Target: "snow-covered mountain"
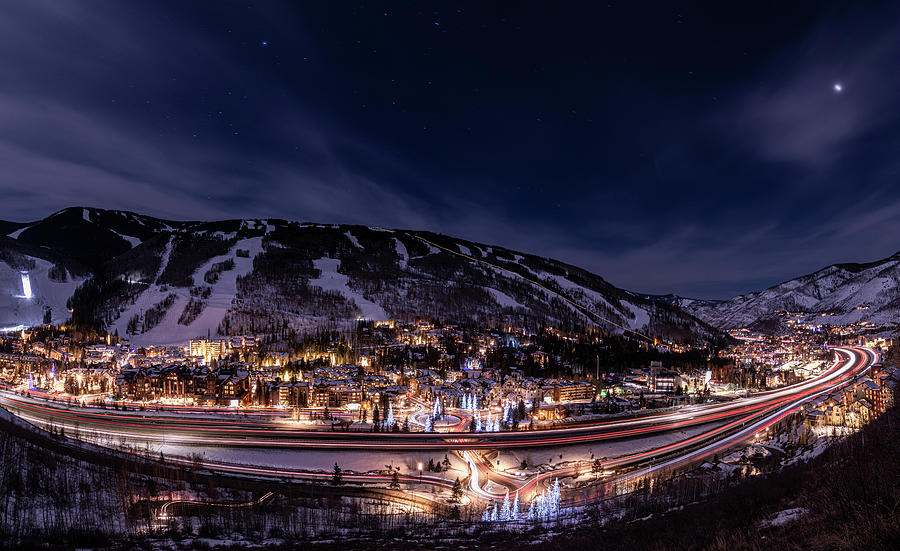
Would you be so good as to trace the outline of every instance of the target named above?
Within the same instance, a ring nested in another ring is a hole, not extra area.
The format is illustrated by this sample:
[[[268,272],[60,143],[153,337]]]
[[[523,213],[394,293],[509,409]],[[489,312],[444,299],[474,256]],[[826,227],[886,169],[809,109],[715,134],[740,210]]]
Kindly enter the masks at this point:
[[[751,326],[771,318],[776,310],[817,314],[827,314],[818,321],[829,324],[840,325],[868,321],[877,327],[894,328],[900,321],[900,252],[890,257],[879,261],[863,264],[836,264],[807,275],[790,280],[762,291],[738,296],[726,301],[693,301],[682,299],[677,302],[681,307],[713,325],[724,329]]]
[[[683,342],[718,340],[719,332],[676,307],[641,297],[613,286],[593,273],[555,260],[428,232],[347,225],[326,225],[267,219],[186,222],[162,220],[128,212],[76,207],[66,209],[34,223],[0,222],[0,284],[10,287],[10,298],[0,302],[0,327],[39,323],[43,310],[50,306],[54,322],[70,316],[60,305],[66,297],[75,323],[103,327],[130,337],[135,344],[182,342],[197,335],[272,332],[288,326],[298,330],[353,325],[360,319],[431,319],[457,323],[476,322],[500,325],[510,322],[561,327],[598,326],[610,332],[634,331],[654,337]],[[24,299],[15,284],[22,271],[33,271],[38,282],[34,298]]]

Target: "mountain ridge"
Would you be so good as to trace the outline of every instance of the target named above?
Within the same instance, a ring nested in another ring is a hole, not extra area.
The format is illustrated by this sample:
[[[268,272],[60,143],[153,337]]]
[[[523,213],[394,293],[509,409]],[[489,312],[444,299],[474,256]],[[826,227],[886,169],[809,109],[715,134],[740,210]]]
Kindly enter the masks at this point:
[[[171,221],[130,212],[71,206],[35,222],[0,222],[5,232],[0,239],[0,267],[7,271],[0,283],[14,286],[18,271],[38,262],[47,274],[35,276],[36,302],[54,296],[40,305],[51,310],[52,321],[61,321],[71,313],[72,321],[129,335],[134,343],[169,343],[189,336],[240,333],[289,327],[301,331],[323,326],[337,328],[375,317],[403,320],[426,318],[458,323],[479,322],[500,325],[510,321],[538,326],[571,327],[597,326],[611,333],[626,333],[679,342],[710,342],[722,339],[721,332],[677,308],[648,300],[615,286],[587,270],[552,259],[426,231],[389,229],[349,224],[325,224],[269,218],[208,221]],[[0,327],[22,321],[22,309],[10,307],[12,293],[0,302]],[[77,287],[61,306],[59,298],[69,287],[56,289],[63,283]],[[33,311],[24,317],[34,323]]]
[[[863,263],[836,263],[756,292],[742,294],[726,300],[686,300],[679,298],[678,303],[687,311],[715,326],[724,329],[747,327],[763,322],[777,311],[784,311],[820,315],[822,324],[839,325],[866,323],[877,329],[887,329],[900,323],[900,251],[882,259]]]

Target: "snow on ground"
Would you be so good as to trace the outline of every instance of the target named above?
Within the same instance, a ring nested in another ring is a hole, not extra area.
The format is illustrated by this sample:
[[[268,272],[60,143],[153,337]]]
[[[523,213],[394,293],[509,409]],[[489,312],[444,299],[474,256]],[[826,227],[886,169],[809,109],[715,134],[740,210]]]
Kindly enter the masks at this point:
[[[844,437],[858,430],[846,427],[824,426],[815,427],[811,430],[813,437],[809,445],[801,453],[783,463],[786,465],[807,461],[823,453],[827,448],[835,439]]]
[[[89,209],[83,207],[82,211],[83,219],[88,222],[93,222],[90,218],[90,213]]]
[[[612,459],[678,442],[704,432],[711,430],[720,424],[711,423],[688,428],[678,431],[672,431],[645,437],[604,441],[588,444],[561,446],[550,448],[530,448],[500,451],[500,458],[493,458],[494,465],[503,470],[516,471],[520,469],[521,463],[524,459],[529,467],[540,465],[553,465],[569,461],[590,461],[594,458]]]
[[[362,250],[364,248],[363,247],[355,236],[351,234],[350,230],[346,231],[344,235],[348,238],[355,247]]]
[[[436,463],[443,461],[445,452],[441,451],[417,451],[395,452],[352,450],[307,450],[272,448],[249,448],[205,447],[167,443],[153,446],[153,451],[161,451],[168,456],[190,457],[194,454],[200,454],[208,461],[219,461],[228,463],[290,469],[331,472],[336,461],[343,470],[362,472],[385,469],[387,465],[399,466],[401,474],[418,474],[417,466],[420,461],[426,466],[430,458]],[[452,481],[462,472],[461,478],[467,474],[467,467],[464,461],[451,452],[446,454],[451,463],[451,469],[439,475],[435,473],[423,472],[425,476],[443,476]]]
[[[18,239],[19,235],[24,231],[31,227],[30,226],[26,226],[11,233],[7,236],[13,239]]]
[[[763,521],[759,524],[763,528],[769,528],[784,525],[796,521],[809,513],[808,509],[800,507],[783,510],[776,513],[769,519]]]
[[[515,299],[504,293],[498,290],[491,288],[486,288],[486,290],[490,292],[494,299],[501,307],[520,308],[524,308],[526,307],[515,300]]]
[[[766,457],[772,454],[771,452],[761,445],[754,444],[742,449],[734,451],[721,459],[722,463],[736,464],[741,463],[752,457]]]
[[[820,426],[812,427],[812,431],[818,438],[845,437],[858,432],[858,429],[850,427],[822,425],[824,426]]]
[[[111,231],[123,239],[129,242],[132,248],[136,247],[142,243],[141,239],[131,236],[123,234],[110,230]]]
[[[236,236],[237,232],[228,232],[228,233],[221,231],[217,231],[213,232],[200,232],[201,234],[208,233],[209,235],[217,237],[223,240],[228,240],[232,239]]]
[[[168,264],[174,246],[172,237],[170,237],[162,254],[159,268],[153,279],[154,283],[158,281]]]
[[[469,256],[473,256],[471,250],[466,246],[461,244],[457,244],[457,246],[462,254]]]
[[[73,279],[70,274],[66,281],[61,283],[50,279],[48,273],[53,266],[52,262],[32,257],[27,257],[35,261],[35,268],[28,271],[33,296],[29,299],[23,298],[23,288],[20,270],[14,269],[5,263],[0,261],[0,327],[27,326],[42,324],[45,310],[48,306],[52,311],[52,322],[59,323],[65,321],[69,316],[66,304],[76,288],[82,283],[83,279]]]
[[[634,319],[629,321],[630,328],[633,330],[649,327],[650,319],[649,313],[645,310],[629,302],[622,301],[626,306],[634,315]]]
[[[518,254],[514,254],[513,261],[517,264],[523,268],[528,272],[533,275],[535,279],[541,279],[542,275],[536,272],[530,267],[524,263],[524,256]]]
[[[124,336],[128,322],[133,316],[149,309],[172,293],[177,295],[175,302],[170,308],[161,322],[148,332],[136,335],[131,338],[131,343],[137,346],[151,344],[161,345],[182,344],[193,338],[210,334],[215,335],[237,292],[236,279],[251,272],[253,265],[253,259],[262,249],[262,237],[256,237],[238,241],[228,253],[211,259],[197,269],[193,275],[196,284],[205,284],[203,277],[213,264],[232,258],[236,266],[231,270],[221,272],[218,280],[212,287],[211,294],[202,313],[188,326],[180,325],[178,320],[190,299],[190,289],[167,286],[153,285],[139,296],[136,302],[123,312],[110,329]],[[171,243],[169,243],[157,274],[157,279],[164,269],[171,251]],[[235,249],[249,250],[250,254],[248,258],[234,256]]]
[[[574,301],[580,304],[580,297],[588,298],[592,303],[588,305],[581,304],[584,307],[590,307],[591,310],[595,310],[594,305],[599,304],[604,305],[612,310],[616,310],[606,300],[603,295],[591,289],[584,287],[573,282],[562,276],[551,274],[546,274],[546,277],[556,282],[560,288],[567,292]]]
[[[320,271],[319,278],[309,280],[309,285],[317,286],[327,291],[336,291],[348,299],[352,300],[362,311],[362,318],[375,321],[382,321],[390,319],[380,306],[354,291],[348,285],[349,277],[337,271],[341,260],[325,257],[314,261],[314,267]],[[404,246],[403,253],[407,252]],[[398,239],[396,242],[402,246]]]
[[[406,267],[409,259],[409,255],[407,250],[405,246],[399,239],[395,238],[395,249],[397,253],[401,258],[400,263],[401,267]]]

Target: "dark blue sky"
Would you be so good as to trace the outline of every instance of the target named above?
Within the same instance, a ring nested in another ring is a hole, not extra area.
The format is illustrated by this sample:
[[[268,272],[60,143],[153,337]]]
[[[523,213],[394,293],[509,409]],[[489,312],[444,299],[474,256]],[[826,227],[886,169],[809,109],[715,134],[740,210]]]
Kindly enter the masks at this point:
[[[179,219],[267,216],[433,230],[558,258],[586,267],[628,290],[722,298],[766,286],[836,262],[873,260],[900,251],[900,4],[767,2],[672,6],[668,3],[537,3],[213,2],[67,2],[34,0],[5,6],[0,31],[0,219],[31,220],[71,204],[121,208]]]

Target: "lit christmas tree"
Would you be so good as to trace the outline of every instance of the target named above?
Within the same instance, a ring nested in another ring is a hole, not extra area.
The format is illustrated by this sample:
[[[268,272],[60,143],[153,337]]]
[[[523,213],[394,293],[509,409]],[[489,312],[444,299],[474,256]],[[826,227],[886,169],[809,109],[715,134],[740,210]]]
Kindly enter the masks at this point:
[[[435,397],[435,403],[434,403],[432,416],[435,420],[439,419],[442,415],[442,410],[440,402],[439,397]]]
[[[560,509],[561,501],[561,495],[558,477],[554,479],[554,484],[551,491],[551,511],[554,516],[558,515]]]
[[[389,403],[389,407],[388,412],[385,418],[384,425],[386,427],[393,427],[393,426],[395,422],[392,408],[392,404]]]
[[[509,521],[511,512],[511,506],[508,489],[505,495],[505,497],[500,510],[499,519],[502,521]]]

